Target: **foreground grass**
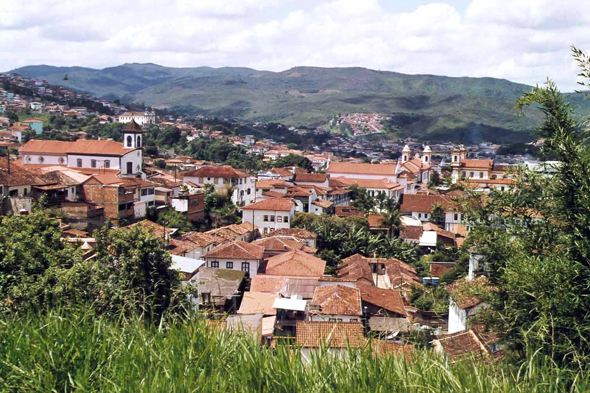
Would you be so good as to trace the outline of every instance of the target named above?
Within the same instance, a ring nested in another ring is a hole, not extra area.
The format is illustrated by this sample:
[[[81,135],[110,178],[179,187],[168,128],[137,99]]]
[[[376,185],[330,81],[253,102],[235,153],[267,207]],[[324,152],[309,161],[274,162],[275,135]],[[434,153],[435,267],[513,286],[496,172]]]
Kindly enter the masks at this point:
[[[139,319],[112,321],[95,317],[90,313],[75,311],[68,313],[62,311],[41,316],[10,318],[0,322],[0,392],[69,392],[73,391],[138,392],[391,392],[533,392],[590,391],[588,377],[574,376],[536,360],[508,374],[507,367],[468,363],[450,365],[425,350],[409,361],[403,358],[373,358],[369,352],[355,352],[345,360],[334,359],[326,352],[319,353],[310,364],[302,363],[297,352],[281,348],[274,350],[261,348],[248,338],[229,334],[209,327],[201,320],[171,324],[149,325]]]

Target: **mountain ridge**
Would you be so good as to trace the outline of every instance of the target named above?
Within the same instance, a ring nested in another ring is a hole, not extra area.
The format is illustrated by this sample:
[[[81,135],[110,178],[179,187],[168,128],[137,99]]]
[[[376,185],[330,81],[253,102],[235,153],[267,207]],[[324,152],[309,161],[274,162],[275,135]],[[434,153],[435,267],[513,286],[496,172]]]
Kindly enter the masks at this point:
[[[241,118],[250,121],[274,121],[296,126],[324,124],[335,115],[356,112],[374,112],[393,117],[388,124],[389,135],[402,137],[413,136],[419,139],[453,139],[455,135],[469,133],[470,128],[479,127],[479,139],[493,141],[500,128],[503,142],[520,142],[532,139],[531,132],[540,122],[540,113],[532,111],[525,117],[514,115],[514,101],[533,87],[504,79],[485,77],[455,77],[426,74],[409,74],[358,67],[326,67],[298,66],[279,72],[257,70],[245,67],[167,67],[152,63],[126,63],[119,66],[96,69],[84,67],[62,67],[42,65],[21,67],[11,71],[27,76],[46,80],[50,83],[89,93],[106,99],[140,103],[158,108],[167,108],[183,112]],[[568,94],[568,99],[586,111],[589,104],[574,94]],[[62,80],[67,72],[68,80]]]

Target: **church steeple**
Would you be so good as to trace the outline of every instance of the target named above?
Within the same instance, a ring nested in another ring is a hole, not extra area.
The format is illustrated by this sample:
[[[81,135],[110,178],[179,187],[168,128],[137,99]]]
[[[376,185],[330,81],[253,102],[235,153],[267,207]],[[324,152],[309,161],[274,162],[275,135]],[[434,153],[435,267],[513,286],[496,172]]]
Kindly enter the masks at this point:
[[[143,144],[143,131],[140,125],[138,124],[132,119],[125,127],[123,131],[124,137],[124,147],[132,149],[133,148],[142,148]]]

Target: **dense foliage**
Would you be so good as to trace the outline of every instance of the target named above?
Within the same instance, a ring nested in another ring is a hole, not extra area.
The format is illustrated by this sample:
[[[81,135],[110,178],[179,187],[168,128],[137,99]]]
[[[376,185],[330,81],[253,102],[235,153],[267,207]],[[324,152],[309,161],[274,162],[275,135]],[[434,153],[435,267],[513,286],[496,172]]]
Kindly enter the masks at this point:
[[[533,348],[567,366],[581,366],[590,360],[590,262],[590,155],[586,143],[588,135],[586,123],[576,118],[572,110],[553,82],[549,81],[544,87],[537,87],[519,99],[517,109],[532,105],[538,106],[546,118],[538,134],[546,140],[543,149],[556,156],[560,164],[552,167],[556,174],[551,177],[521,169],[516,192],[492,192],[487,198],[472,194],[467,207],[472,227],[471,238],[490,270],[490,279],[496,290],[487,296],[491,307],[486,319],[503,337],[515,351],[523,356],[528,348]],[[586,71],[590,63],[586,56],[575,49],[575,56],[582,66],[584,78],[590,76]]]
[[[327,261],[327,273],[333,272],[341,260],[357,253],[369,256],[388,258],[397,258],[407,263],[413,264],[417,263],[419,256],[417,247],[404,242],[401,238],[384,236],[383,234],[373,234],[369,231],[367,219],[363,217],[352,217],[340,218],[336,216],[316,215],[312,213],[298,213],[292,223],[292,226],[309,230],[317,234],[317,245],[318,251],[317,256]]]
[[[151,317],[158,318],[166,312],[183,306],[186,298],[183,294],[177,272],[170,269],[171,259],[161,240],[137,227],[130,229],[110,229],[108,224],[94,234],[97,242],[94,256],[86,261],[78,247],[62,239],[63,235],[58,222],[41,209],[37,208],[28,216],[7,216],[3,218],[0,227],[0,311],[24,313],[50,310],[57,306],[91,302],[98,312],[116,315],[142,312]]]

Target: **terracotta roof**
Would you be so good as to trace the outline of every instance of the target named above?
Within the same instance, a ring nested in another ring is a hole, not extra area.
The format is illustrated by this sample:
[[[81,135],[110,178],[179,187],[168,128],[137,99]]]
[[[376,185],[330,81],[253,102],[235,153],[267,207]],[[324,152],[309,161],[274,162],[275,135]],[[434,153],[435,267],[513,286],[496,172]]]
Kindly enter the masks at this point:
[[[202,167],[193,171],[188,172],[184,173],[184,177],[206,177],[229,178],[247,178],[252,176],[247,173],[236,169],[228,165],[221,166],[208,166]]]
[[[380,228],[385,220],[385,216],[376,214],[368,214],[367,219],[371,228]]]
[[[363,333],[363,327],[362,323],[326,322],[319,322],[297,321],[296,326],[296,345],[302,347],[312,347],[314,348],[326,345],[332,348],[362,348],[366,343]]]
[[[308,197],[313,194],[311,190],[312,189],[294,186],[293,187],[289,187],[286,194],[289,197],[298,197],[296,196],[303,197]]]
[[[353,206],[336,206],[335,209],[335,215],[339,217],[345,217],[356,216],[363,217],[364,213],[359,209]]]
[[[297,173],[294,180],[296,182],[303,182],[324,183],[328,178],[328,174],[324,173]]]
[[[431,213],[434,204],[439,203],[445,211],[452,211],[455,204],[449,197],[441,195],[429,195],[407,194],[403,194],[401,198],[400,213],[407,213],[417,212],[426,213]]]
[[[211,268],[202,266],[189,283],[198,288],[199,293],[210,293],[213,301],[217,305],[224,305],[226,301],[235,296],[239,289],[241,284],[245,277],[245,271]]]
[[[20,150],[21,153],[56,154],[64,155],[69,154],[84,154],[121,156],[137,149],[128,149],[124,148],[122,143],[105,140],[87,140],[79,139],[74,142],[49,141],[43,140],[30,140]]]
[[[295,175],[291,172],[291,168],[273,168],[269,171],[275,173],[282,177],[287,177]]]
[[[401,190],[405,187],[395,182],[391,182],[386,179],[379,179],[357,178],[353,178],[338,177],[330,179],[330,186],[334,187],[337,186],[341,187],[346,186],[350,186],[355,185],[362,188],[371,189]]]
[[[422,285],[416,271],[413,267],[395,258],[371,258],[365,257],[359,254],[354,255],[344,259],[338,269],[337,276],[344,278],[357,278],[357,284],[359,280],[363,279],[365,283],[372,285],[374,282],[372,275],[372,271],[371,264],[379,263],[384,265],[391,284],[395,288],[401,287],[405,285]]]
[[[241,241],[223,244],[212,249],[206,256],[207,259],[217,258],[222,259],[233,259],[256,260],[262,260],[264,249],[261,247]]]
[[[280,237],[273,236],[260,239],[251,243],[262,247],[266,250],[283,251],[300,250],[304,250],[305,244],[299,241],[294,238]]]
[[[136,123],[134,119],[131,120],[131,121],[127,123],[123,130],[123,132],[133,132],[135,133],[139,132],[143,132],[143,131],[140,125]]]
[[[446,291],[448,292],[450,296],[461,309],[467,309],[478,305],[483,302],[482,294],[491,290],[492,289],[486,276],[480,276],[471,281],[466,277],[451,284],[445,286]]]
[[[360,291],[362,301],[369,303],[386,310],[405,316],[407,315],[405,308],[405,302],[400,292],[396,290],[383,289],[363,283],[358,283],[357,287]]]
[[[354,255],[344,259],[339,266],[337,272],[337,276],[340,278],[352,279],[356,281],[358,286],[358,280],[364,279],[367,284],[372,284],[374,283],[372,274],[372,270],[368,262],[363,256],[359,254]]]
[[[326,209],[330,208],[333,204],[333,202],[327,201],[317,200],[313,202],[313,204],[318,206],[324,209]]]
[[[244,235],[250,233],[257,230],[258,229],[256,226],[249,222],[244,222],[240,224],[233,224],[226,227],[237,234]]]
[[[335,162],[331,162],[328,168],[327,172],[331,174],[338,173],[358,174],[365,175],[373,175],[396,176],[396,165],[378,164],[353,163]]]
[[[288,183],[283,180],[274,180],[270,179],[272,180],[261,180],[257,181],[255,187],[258,189],[265,189],[269,190],[274,188],[285,189],[289,187],[292,183]]]
[[[214,236],[206,233],[198,232],[191,232],[183,235],[181,239],[189,241],[200,247],[206,247],[217,242]]]
[[[136,227],[141,228],[155,235],[164,237],[164,230],[168,235],[173,231],[169,227],[165,228],[161,225],[146,219],[140,221],[122,228],[123,229],[130,229]]]
[[[431,277],[441,277],[448,271],[452,269],[456,266],[456,262],[430,262],[430,273]]]
[[[438,337],[435,341],[435,345],[440,345],[440,347],[453,363],[465,358],[474,356],[476,357],[489,356],[489,351],[474,331],[470,329],[466,331],[462,331]]]
[[[319,314],[362,316],[361,296],[359,289],[340,285],[332,285],[328,286],[316,287],[311,303],[312,304],[320,307]]]
[[[489,159],[463,159],[461,162],[461,167],[469,168],[486,169],[491,169],[493,165],[493,160]]]
[[[435,231],[440,236],[446,237],[451,239],[455,239],[456,235],[454,233],[444,230],[438,226],[432,223],[428,222],[423,224],[423,227],[425,231]]]
[[[244,210],[253,210],[276,211],[290,211],[294,208],[294,203],[290,199],[278,198],[269,198],[264,200],[247,205],[242,208]]]
[[[326,263],[326,261],[299,250],[292,250],[269,258],[266,268],[266,274],[273,275],[281,275],[305,277],[320,277],[324,274]]]
[[[430,164],[426,164],[422,162],[422,160],[418,158],[415,158],[403,164],[402,167],[406,168],[407,169],[411,172],[415,174],[419,173],[420,171],[424,171],[430,169]]]
[[[282,228],[276,230],[269,234],[265,235],[265,237],[288,236],[292,236],[299,239],[317,239],[317,234],[303,229],[297,228]]]
[[[285,196],[286,195],[279,192],[273,191],[264,191],[262,195],[265,196],[272,198],[284,198]]]
[[[27,142],[20,150],[20,154],[27,153],[34,153],[55,154],[66,155],[70,147],[72,142],[57,141],[45,140],[32,139]]]
[[[312,299],[315,289],[319,286],[318,278],[281,276],[273,276],[262,274],[258,274],[252,278],[250,289],[251,291],[271,293],[289,298],[294,295],[298,295],[305,299]]]
[[[418,241],[421,237],[423,233],[424,230],[422,226],[403,226],[401,229],[400,234],[400,238],[404,239],[405,240],[416,240]]]
[[[276,315],[276,310],[272,307],[278,295],[272,293],[268,293],[256,292],[251,291],[249,292],[245,292],[239,310],[236,312],[239,314],[255,314],[272,315]]]
[[[27,186],[47,184],[48,182],[41,177],[17,164],[13,161],[10,162],[10,168],[11,170],[10,175],[7,170],[7,164],[6,157],[0,157],[0,185],[13,187],[14,186]]]

